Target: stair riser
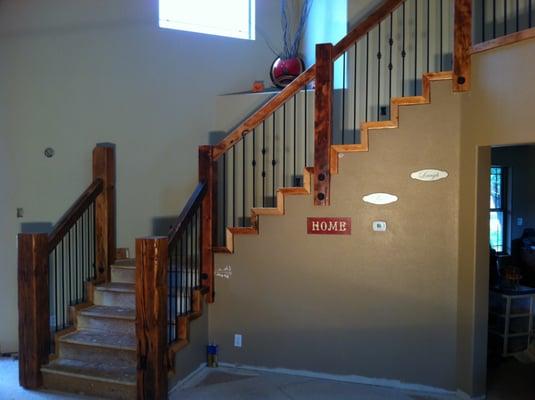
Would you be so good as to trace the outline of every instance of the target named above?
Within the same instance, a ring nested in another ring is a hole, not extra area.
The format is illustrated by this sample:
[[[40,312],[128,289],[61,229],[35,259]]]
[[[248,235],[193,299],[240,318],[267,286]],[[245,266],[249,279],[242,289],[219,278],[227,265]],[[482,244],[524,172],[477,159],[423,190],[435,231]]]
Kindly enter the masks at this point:
[[[135,308],[135,293],[129,293],[108,291],[95,290],[94,297],[94,305],[115,306],[129,308]]]
[[[135,283],[135,278],[136,272],[134,268],[117,268],[112,266],[111,271],[111,281],[114,283]]]
[[[59,374],[53,372],[43,371],[44,388],[58,391],[75,393],[116,400],[131,400],[136,398],[136,389],[135,385],[129,385],[121,383],[109,382],[103,382],[95,380],[89,378]]]
[[[131,320],[118,319],[114,318],[104,318],[80,315],[78,317],[78,329],[94,330],[127,334],[130,335],[135,335],[135,322]]]
[[[108,362],[115,365],[130,366],[137,362],[136,352],[132,350],[126,350],[111,348],[93,346],[89,346],[81,344],[64,342],[60,342],[59,349],[59,355],[63,358],[75,360],[81,360],[87,362]]]

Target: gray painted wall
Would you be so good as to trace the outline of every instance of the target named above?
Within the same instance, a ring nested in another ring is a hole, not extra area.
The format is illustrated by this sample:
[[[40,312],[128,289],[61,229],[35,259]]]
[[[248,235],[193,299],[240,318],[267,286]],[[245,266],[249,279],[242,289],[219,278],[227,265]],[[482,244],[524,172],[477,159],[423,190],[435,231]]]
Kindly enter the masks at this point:
[[[214,103],[217,94],[248,90],[254,80],[263,80],[269,85],[268,71],[274,57],[260,34],[256,41],[250,41],[159,29],[157,0],[47,0],[2,0],[0,5],[0,200],[0,345],[3,352],[17,349],[16,251],[15,238],[22,222],[55,222],[90,182],[92,148],[98,142],[114,142],[117,146],[117,187],[118,245],[133,248],[134,238],[152,233],[153,218],[176,215],[193,189],[197,174],[197,145],[209,142],[209,132],[218,128],[214,121]],[[257,29],[273,42],[280,42],[280,22],[278,1],[258,0],[257,5]],[[56,154],[51,160],[43,157],[43,150],[48,146],[54,147]],[[16,207],[23,207],[26,215],[21,219],[15,219]]]

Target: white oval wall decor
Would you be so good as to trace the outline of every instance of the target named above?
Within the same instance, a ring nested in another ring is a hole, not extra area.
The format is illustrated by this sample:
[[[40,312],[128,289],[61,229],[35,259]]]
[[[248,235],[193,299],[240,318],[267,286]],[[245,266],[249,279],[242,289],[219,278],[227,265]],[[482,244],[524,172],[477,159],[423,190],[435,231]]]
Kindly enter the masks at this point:
[[[377,205],[383,205],[392,203],[398,201],[398,197],[394,195],[386,193],[374,193],[367,195],[362,198],[364,202],[365,202]]]
[[[443,179],[444,179],[448,176],[448,172],[440,170],[434,169],[425,169],[411,173],[411,178],[416,180],[425,181],[437,181]]]

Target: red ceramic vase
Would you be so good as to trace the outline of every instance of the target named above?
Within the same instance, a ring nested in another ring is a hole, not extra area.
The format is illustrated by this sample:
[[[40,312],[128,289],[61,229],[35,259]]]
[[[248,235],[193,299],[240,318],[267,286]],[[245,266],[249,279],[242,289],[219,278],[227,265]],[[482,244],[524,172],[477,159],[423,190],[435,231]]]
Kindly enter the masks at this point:
[[[291,82],[304,71],[304,64],[301,58],[295,57],[296,58],[284,59],[279,58],[275,59],[271,67],[270,74],[271,79],[274,85],[280,88],[284,88],[286,86]]]

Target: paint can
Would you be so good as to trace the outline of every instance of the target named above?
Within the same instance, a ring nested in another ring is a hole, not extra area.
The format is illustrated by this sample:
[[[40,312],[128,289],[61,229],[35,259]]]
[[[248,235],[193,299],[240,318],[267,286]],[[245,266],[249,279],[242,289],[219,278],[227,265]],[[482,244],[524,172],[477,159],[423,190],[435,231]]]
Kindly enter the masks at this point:
[[[207,347],[207,366],[211,368],[215,368],[218,367],[218,345],[209,344]]]

